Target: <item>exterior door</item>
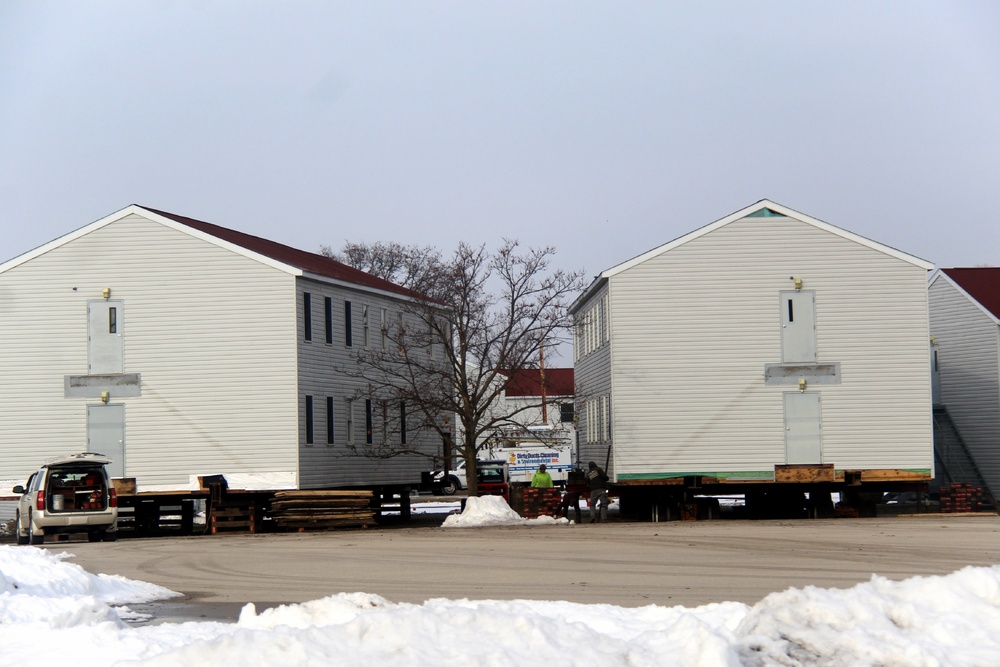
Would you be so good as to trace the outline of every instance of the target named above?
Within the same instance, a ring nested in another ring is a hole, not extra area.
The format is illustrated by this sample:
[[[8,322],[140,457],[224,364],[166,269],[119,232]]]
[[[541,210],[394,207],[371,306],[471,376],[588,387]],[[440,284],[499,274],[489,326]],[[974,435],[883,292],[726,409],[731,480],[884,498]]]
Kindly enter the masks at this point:
[[[811,291],[781,291],[780,295],[782,332],[782,363],[815,362],[817,359],[816,344],[815,293]]]
[[[104,454],[113,460],[107,467],[108,473],[113,478],[125,477],[125,406],[121,404],[88,405],[88,421],[87,425],[88,443],[87,452]]]
[[[88,302],[88,374],[95,375],[123,373],[123,301],[102,300]]]
[[[786,457],[786,464],[822,464],[821,411],[820,392],[785,392],[784,397],[784,414]]]

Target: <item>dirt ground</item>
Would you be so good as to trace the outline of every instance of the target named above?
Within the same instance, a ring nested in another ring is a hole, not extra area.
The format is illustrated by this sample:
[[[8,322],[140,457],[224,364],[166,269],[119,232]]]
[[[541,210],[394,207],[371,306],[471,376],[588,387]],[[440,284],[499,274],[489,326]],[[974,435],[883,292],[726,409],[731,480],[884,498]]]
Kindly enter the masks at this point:
[[[186,595],[176,613],[185,617],[233,618],[244,603],[253,602],[260,608],[315,599],[340,592],[373,592],[394,601],[418,603],[433,597],[484,599],[548,599],[635,607],[649,604],[693,606],[731,600],[752,604],[772,592],[809,585],[844,588],[869,580],[875,574],[897,580],[917,575],[946,574],[969,565],[1000,564],[1000,517],[992,514],[962,515],[936,514],[867,519],[629,523],[454,529],[438,528],[440,518],[419,520],[410,525],[346,531],[119,540],[115,543],[62,542],[45,545],[48,549],[73,553],[75,562],[91,572],[115,574],[158,584]]]

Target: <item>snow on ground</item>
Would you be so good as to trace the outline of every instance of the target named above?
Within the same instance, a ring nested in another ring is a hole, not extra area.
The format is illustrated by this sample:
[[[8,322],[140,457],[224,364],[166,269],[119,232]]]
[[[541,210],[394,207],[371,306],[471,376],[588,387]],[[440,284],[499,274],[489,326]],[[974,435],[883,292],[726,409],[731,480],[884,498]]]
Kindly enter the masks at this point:
[[[460,514],[452,514],[446,517],[442,525],[445,528],[469,528],[489,526],[520,525],[530,526],[537,525],[551,525],[560,524],[567,525],[571,522],[564,518],[554,518],[550,516],[542,516],[532,519],[524,519],[508,505],[502,496],[467,497],[465,510]]]
[[[35,664],[184,666],[192,665],[304,666],[308,665],[469,667],[549,664],[612,667],[779,665],[966,667],[1000,664],[1000,567],[968,567],[948,576],[918,577],[898,582],[878,577],[849,589],[802,588],[771,594],[752,607],[734,601],[692,608],[651,606],[631,608],[552,601],[483,601],[432,599],[420,604],[395,603],[364,592],[338,594],[311,602],[257,611],[247,604],[236,623],[200,622],[135,626],[125,622],[136,615],[123,605],[177,596],[164,588],[115,576],[89,574],[60,555],[33,547],[0,546],[0,667]],[[493,502],[467,504],[462,525],[532,525],[508,514]]]

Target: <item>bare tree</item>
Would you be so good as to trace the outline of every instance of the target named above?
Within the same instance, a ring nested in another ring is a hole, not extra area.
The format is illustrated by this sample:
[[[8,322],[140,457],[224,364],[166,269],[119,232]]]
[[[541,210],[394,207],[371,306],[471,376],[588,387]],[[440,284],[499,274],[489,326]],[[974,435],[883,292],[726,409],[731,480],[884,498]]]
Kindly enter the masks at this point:
[[[461,243],[448,260],[435,250],[395,244],[346,244],[341,255],[324,248],[324,254],[405,286],[422,295],[410,301],[404,324],[397,324],[381,334],[392,341],[384,350],[378,346],[358,352],[356,366],[345,371],[366,381],[369,394],[382,405],[399,405],[398,419],[419,420],[419,426],[435,429],[442,438],[444,466],[450,465],[452,443],[466,463],[470,496],[478,494],[476,456],[491,434],[516,423],[517,415],[536,406],[509,407],[501,400],[511,377],[521,370],[538,368],[540,349],[555,346],[568,331],[572,321],[566,311],[570,300],[584,287],[582,271],[569,272],[549,267],[556,250],[551,247],[525,250],[517,241],[506,240],[495,252]],[[386,457],[403,452],[394,444],[366,453]],[[452,417],[457,422],[459,441],[455,444]]]

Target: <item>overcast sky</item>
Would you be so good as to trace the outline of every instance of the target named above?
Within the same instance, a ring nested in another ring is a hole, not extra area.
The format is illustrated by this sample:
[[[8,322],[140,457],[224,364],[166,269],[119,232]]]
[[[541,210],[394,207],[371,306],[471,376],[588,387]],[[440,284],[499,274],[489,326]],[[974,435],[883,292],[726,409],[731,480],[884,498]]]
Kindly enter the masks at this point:
[[[134,203],[220,224],[311,251],[352,241],[392,240],[451,248],[458,240],[495,245],[503,235],[531,245],[556,245],[558,265],[593,275],[765,197],[945,267],[1000,263],[1000,3],[990,1],[772,2],[255,2],[241,1],[65,2],[1,0],[0,10],[0,262]]]

